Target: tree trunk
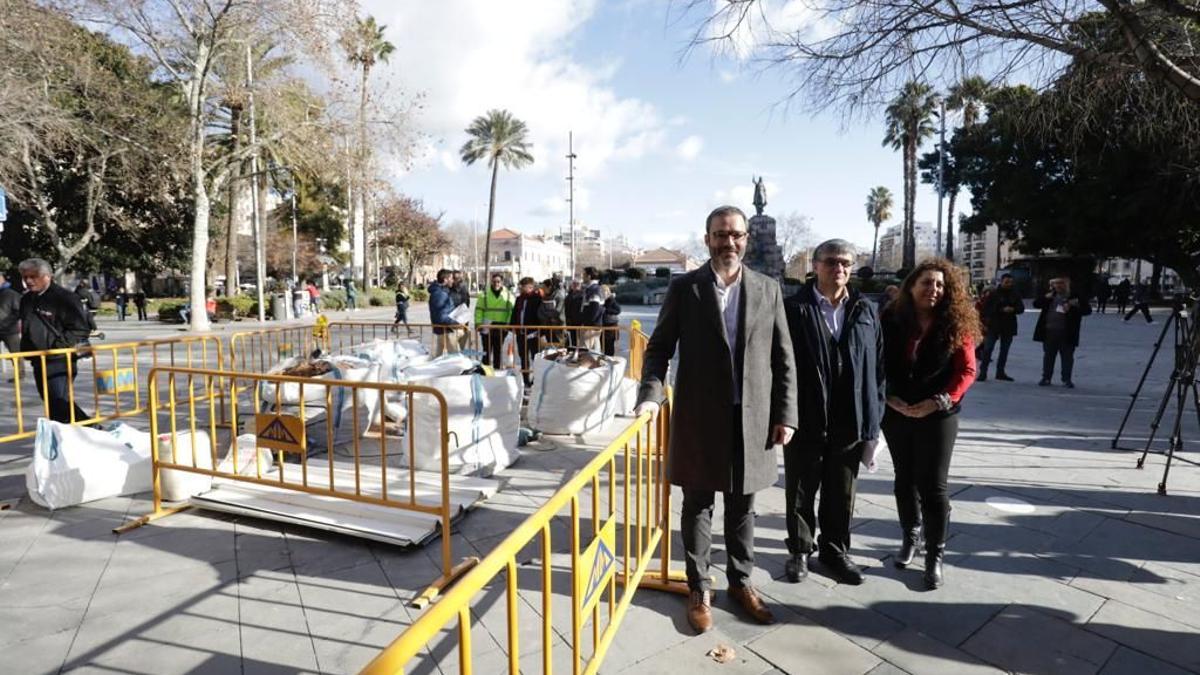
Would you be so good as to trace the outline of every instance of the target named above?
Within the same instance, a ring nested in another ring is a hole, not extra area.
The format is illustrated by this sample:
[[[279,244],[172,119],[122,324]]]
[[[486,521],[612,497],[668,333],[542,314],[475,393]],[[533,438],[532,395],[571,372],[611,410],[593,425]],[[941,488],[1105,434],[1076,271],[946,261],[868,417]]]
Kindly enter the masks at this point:
[[[874,232],[872,253],[871,260],[871,266],[873,270],[876,269],[876,261],[878,237],[878,233],[880,225],[880,222],[874,222]]]
[[[1163,265],[1159,260],[1159,256],[1157,254],[1152,262],[1152,271],[1150,287],[1151,287],[1151,297],[1157,299],[1161,299],[1162,295],[1161,288]]]
[[[491,180],[489,204],[487,228],[484,253],[484,279],[490,279],[490,253],[491,235],[493,230],[499,162],[497,157],[492,158],[493,171]]]
[[[239,191],[242,187],[242,164],[234,168],[232,179],[228,184],[228,226],[226,242],[225,277],[225,293],[227,297],[232,297],[239,292],[238,266],[237,257],[238,253],[239,219]],[[235,155],[241,148],[241,107],[230,107],[231,127],[231,135],[233,143],[233,151]]]
[[[361,202],[361,228],[359,242],[361,249],[362,271],[362,280],[361,287],[364,293],[369,292],[368,255],[366,237],[368,214],[368,208],[369,190],[367,189],[368,181],[369,152],[367,144],[366,121],[367,85],[370,69],[368,63],[364,60],[362,69],[360,85],[359,134],[359,198]]]
[[[945,249],[945,258],[950,261],[954,261],[954,213],[957,194],[957,190],[952,190],[949,194],[947,217],[947,227]]]
[[[190,329],[194,331],[210,331],[210,325],[205,308],[205,279],[210,208],[204,164],[205,132],[204,88],[209,72],[211,52],[207,43],[199,42],[193,66],[193,77],[184,86],[189,106],[189,160],[193,182],[192,189],[194,202],[191,283],[189,296],[192,307]]]
[[[269,191],[267,168],[267,161],[262,152],[258,152],[259,157],[258,164],[260,174],[254,178],[254,187],[258,193],[255,204],[258,216],[259,228],[256,245],[261,251],[261,257],[263,269],[263,280],[268,276],[266,251],[270,250],[269,235],[268,211],[267,206]]]
[[[904,188],[905,194],[904,217],[902,249],[902,267],[910,272],[915,266],[914,212],[915,188],[915,145],[914,134],[909,134],[910,140],[906,141],[903,151],[904,159]]]

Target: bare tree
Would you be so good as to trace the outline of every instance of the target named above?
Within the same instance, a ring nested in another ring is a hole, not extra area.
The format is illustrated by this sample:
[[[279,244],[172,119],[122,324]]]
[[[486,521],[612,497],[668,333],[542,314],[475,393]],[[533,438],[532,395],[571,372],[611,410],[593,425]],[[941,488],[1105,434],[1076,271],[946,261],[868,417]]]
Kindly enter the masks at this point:
[[[811,225],[811,217],[794,211],[779,219],[776,229],[777,241],[783,252],[784,260],[791,260],[794,255],[803,250],[811,247],[817,243],[815,234]]]
[[[683,15],[699,16],[691,46],[713,45],[745,57],[748,53],[763,66],[785,68],[794,78],[791,99],[815,109],[838,108],[851,112],[873,109],[891,99],[907,81],[917,79],[945,85],[977,72],[996,83],[1012,74],[1031,75],[1044,85],[1069,62],[1096,65],[1126,74],[1132,71],[1166,83],[1187,100],[1200,103],[1200,67],[1194,42],[1196,22],[1200,21],[1200,4],[1192,0],[1017,0],[1010,2],[962,2],[955,0],[805,0],[802,24],[783,17],[773,0],[682,0],[676,4]]]

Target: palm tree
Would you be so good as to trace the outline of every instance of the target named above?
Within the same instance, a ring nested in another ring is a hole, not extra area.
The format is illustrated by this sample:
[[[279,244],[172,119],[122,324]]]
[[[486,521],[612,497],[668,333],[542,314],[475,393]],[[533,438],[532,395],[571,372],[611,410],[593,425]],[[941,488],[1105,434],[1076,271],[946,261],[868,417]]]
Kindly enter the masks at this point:
[[[900,93],[887,107],[885,112],[886,132],[883,145],[902,151],[904,185],[903,268],[910,270],[915,266],[915,244],[914,221],[915,197],[917,178],[917,166],[916,153],[921,143],[932,136],[934,131],[932,120],[934,111],[938,104],[938,98],[929,84],[910,80],[905,84]]]
[[[524,122],[512,116],[509,111],[493,109],[473,121],[466,131],[470,138],[460,149],[460,155],[465,164],[470,165],[485,158],[492,171],[483,271],[485,279],[490,261],[490,247],[494,221],[498,169],[502,163],[507,169],[520,169],[532,163],[531,144],[528,138],[528,129]]]
[[[877,186],[870,191],[865,205],[868,219],[874,225],[874,235],[871,262],[872,269],[876,267],[876,260],[878,237],[878,232],[882,223],[892,217],[891,210],[893,206],[893,196],[889,189],[883,186]]]
[[[362,216],[362,232],[352,232],[352,251],[361,247],[363,264],[362,288],[364,292],[368,289],[369,276],[367,272],[365,236],[368,201],[369,195],[367,175],[370,159],[366,128],[367,84],[370,72],[377,62],[387,62],[396,47],[384,38],[386,26],[377,24],[373,16],[368,16],[364,19],[357,19],[353,27],[341,36],[340,43],[350,63],[360,68],[360,102],[358,120],[359,139],[358,156],[358,195]]]
[[[948,91],[945,102],[947,110],[963,112],[963,128],[970,128],[978,122],[986,101],[992,90],[991,85],[981,76],[969,76],[952,86]],[[947,216],[947,230],[945,248],[945,254],[948,259],[953,259],[954,218],[956,199],[959,189],[959,184],[955,181],[947,184],[948,205]]]

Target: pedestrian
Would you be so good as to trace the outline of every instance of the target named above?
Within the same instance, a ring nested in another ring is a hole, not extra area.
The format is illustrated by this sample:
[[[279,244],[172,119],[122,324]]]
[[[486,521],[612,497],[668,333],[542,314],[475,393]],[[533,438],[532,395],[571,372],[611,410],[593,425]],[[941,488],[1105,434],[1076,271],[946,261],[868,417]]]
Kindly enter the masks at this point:
[[[447,269],[441,269],[437,272],[436,282],[429,285],[429,310],[435,342],[434,351],[435,358],[447,352],[456,353],[460,351],[455,328],[457,322],[450,316],[454,308],[449,287],[451,272]]]
[[[601,296],[603,300],[603,315],[602,322],[603,326],[602,341],[603,353],[607,356],[615,356],[616,346],[619,335],[619,316],[621,312],[621,308],[610,286],[601,285]]]
[[[307,283],[306,288],[309,298],[309,309],[314,315],[319,314],[321,309],[320,302],[321,292],[310,278]]]
[[[411,295],[407,286],[404,282],[399,282],[397,288],[394,299],[396,308],[396,312],[393,327],[393,332],[398,334],[398,329],[402,322],[407,333],[411,334],[411,329],[408,322],[407,313],[409,306]]]
[[[1121,280],[1118,284],[1114,293],[1117,304],[1117,310],[1119,314],[1125,314],[1127,304],[1131,295],[1131,284],[1130,280],[1126,278]]]
[[[21,351],[20,305],[21,299],[21,293],[14,289],[4,273],[0,273],[0,341],[9,354]],[[5,371],[11,364],[14,374],[20,367],[20,361],[13,359],[4,359]]]
[[[948,472],[957,435],[961,403],[975,376],[974,344],[980,337],[979,319],[959,270],[946,260],[938,258],[922,261],[904,280],[897,300],[886,310],[882,318],[888,403],[881,426],[895,467],[894,490],[903,541],[893,565],[905,569],[916,556],[922,523],[925,541],[924,585],[931,590],[941,587],[944,581],[943,560],[949,520]]]
[[[138,316],[138,320],[141,321],[148,320],[147,309],[147,297],[144,291],[140,288],[133,294],[133,300]]]
[[[772,279],[742,265],[749,236],[745,214],[734,206],[721,206],[707,216],[704,240],[712,258],[699,268],[671,280],[653,332],[646,347],[636,413],[656,414],[665,397],[668,367],[676,353],[674,398],[671,409],[667,479],[683,490],[681,529],[689,594],[686,618],[698,633],[712,628],[710,562],[714,493],[723,493],[724,537],[729,597],[758,623],[773,624],[774,616],[750,583],[754,562],[754,494],[777,483],[778,447],[788,444],[798,424],[794,359],[779,285]]]
[[[18,269],[27,291],[21,298],[19,309],[21,324],[20,351],[33,351],[69,349],[86,342],[91,330],[86,311],[78,294],[67,290],[53,281],[53,270],[45,260],[32,258],[19,263]],[[47,407],[51,419],[64,424],[78,423],[91,417],[80,408],[73,393],[73,382],[79,370],[75,366],[76,354],[58,354],[30,357],[36,387]]]
[[[126,287],[121,287],[116,291],[115,299],[118,321],[126,321],[127,307],[129,299],[129,295],[125,288]]]
[[[532,386],[532,360],[539,350],[539,331],[527,327],[539,326],[539,313],[544,299],[533,278],[524,276],[519,282],[519,294],[514,303],[509,323],[517,328],[516,351],[520,360],[524,383],[527,388]]]
[[[884,379],[882,337],[874,303],[848,286],[856,250],[847,240],[834,239],[823,242],[813,250],[812,263],[818,275],[784,303],[796,366],[799,428],[784,452],[785,470],[785,516],[789,557],[785,564],[785,577],[792,583],[802,581],[808,574],[808,558],[813,552],[832,576],[844,584],[857,585],[865,580],[861,571],[850,559],[850,533],[859,467],[865,452],[872,454],[878,442],[884,407]],[[819,491],[820,507],[815,509]]]
[[[540,310],[540,323],[544,326],[565,326],[565,309],[567,292],[563,285],[561,274],[555,272],[548,281],[546,291],[543,296],[544,301]],[[563,345],[566,339],[564,331],[543,331],[543,337],[548,342]]]
[[[1033,336],[1034,341],[1043,343],[1043,359],[1042,376],[1038,386],[1050,386],[1056,358],[1061,356],[1061,379],[1065,388],[1074,388],[1073,377],[1074,352],[1079,342],[1082,317],[1091,313],[1091,307],[1083,298],[1071,291],[1069,278],[1055,278],[1050,280],[1048,292],[1034,300],[1034,307],[1041,310]]]
[[[100,304],[100,297],[91,286],[84,281],[80,281],[75,288],[75,292],[85,310],[85,315],[88,321],[89,329],[89,333],[98,329],[95,320]]]
[[[595,267],[589,266],[584,269],[583,303],[581,307],[580,325],[598,328],[591,330],[585,330],[582,334],[582,347],[599,354],[602,349],[602,342],[601,338],[604,313],[603,298],[599,281],[599,272]]]
[[[1100,314],[1105,314],[1107,305],[1112,295],[1112,288],[1108,283],[1107,278],[1099,281],[1096,295],[1097,301],[1097,309]]]
[[[1128,322],[1139,310],[1144,316],[1146,323],[1150,324],[1154,323],[1149,310],[1150,292],[1149,285],[1140,281],[1133,286],[1131,295],[1132,307],[1124,317],[1124,321]]]
[[[353,279],[345,279],[345,287],[347,303],[347,309],[351,311],[356,311],[357,307],[357,290]]]
[[[979,352],[981,360],[978,369],[978,380],[982,382],[988,380],[988,370],[996,343],[999,342],[1000,347],[995,379],[999,381],[1014,381],[1006,372],[1007,359],[1013,338],[1018,332],[1017,316],[1025,311],[1024,302],[1015,288],[1015,280],[1011,274],[1006,273],[1001,276],[1000,287],[988,295],[982,306],[980,316],[985,336],[982,348]]]
[[[464,278],[464,274],[462,270],[453,270],[452,275],[451,296],[456,309],[462,305],[469,309],[471,300],[471,294],[470,289]],[[456,335],[459,342],[460,351],[468,350],[470,339],[470,331],[467,329],[461,329],[456,331]]]
[[[511,291],[504,286],[504,276],[499,273],[493,273],[490,279],[490,286],[480,296],[476,304],[474,319],[476,327],[480,334],[484,363],[497,368],[501,367],[501,350],[507,330],[501,328],[490,328],[491,325],[502,325],[511,323],[515,299]]]
[[[572,280],[564,299],[564,320],[567,327],[567,346],[573,348],[578,348],[582,346],[582,334],[579,327],[583,325],[584,307],[584,294],[581,283],[577,280]]]

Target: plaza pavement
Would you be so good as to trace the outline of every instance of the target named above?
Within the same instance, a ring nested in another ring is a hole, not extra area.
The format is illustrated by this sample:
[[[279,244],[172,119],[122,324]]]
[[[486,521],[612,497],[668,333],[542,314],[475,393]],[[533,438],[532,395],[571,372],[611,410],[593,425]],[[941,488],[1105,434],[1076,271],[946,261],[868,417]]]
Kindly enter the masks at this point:
[[[783,488],[767,489],[758,500],[756,583],[781,619],[774,627],[751,624],[718,591],[714,632],[694,637],[686,625],[682,597],[639,590],[600,672],[659,673],[967,673],[984,672],[1137,674],[1200,672],[1200,472],[1195,464],[1200,433],[1194,405],[1185,410],[1186,451],[1177,458],[1166,497],[1155,493],[1164,460],[1152,454],[1144,471],[1135,469],[1136,452],[1110,449],[1110,442],[1161,324],[1123,323],[1112,314],[1085,318],[1073,390],[1036,387],[1041,349],[1029,340],[1036,313],[1024,314],[1009,365],[1017,383],[980,382],[969,392],[951,474],[953,510],[944,589],[922,591],[920,564],[901,572],[889,560],[898,542],[889,461],[883,457],[878,473],[861,476],[854,528],[853,556],[866,567],[866,584],[847,588],[815,569],[803,584],[783,583]],[[406,551],[296,527],[201,512],[180,514],[118,537],[109,528],[150,508],[147,496],[111,499],[49,514],[22,497],[28,446],[0,446],[0,497],[20,500],[0,517],[0,672],[213,673],[355,672],[419,614],[404,604],[437,572],[437,547]],[[586,443],[555,437],[531,450],[504,475],[505,490],[460,523],[453,537],[457,555],[486,553],[604,443],[600,435]],[[488,674],[505,670],[503,605],[489,594],[476,606],[475,671]],[[1169,351],[1161,353],[1127,430],[1127,446],[1139,445],[1170,372]],[[445,634],[410,672],[457,672],[457,662]],[[522,669],[540,672],[536,623],[522,629]],[[734,647],[736,659],[721,665],[705,656],[718,643]],[[555,652],[555,672],[569,672],[562,644]],[[724,565],[718,513],[715,560]],[[556,609],[558,630],[569,613]]]

